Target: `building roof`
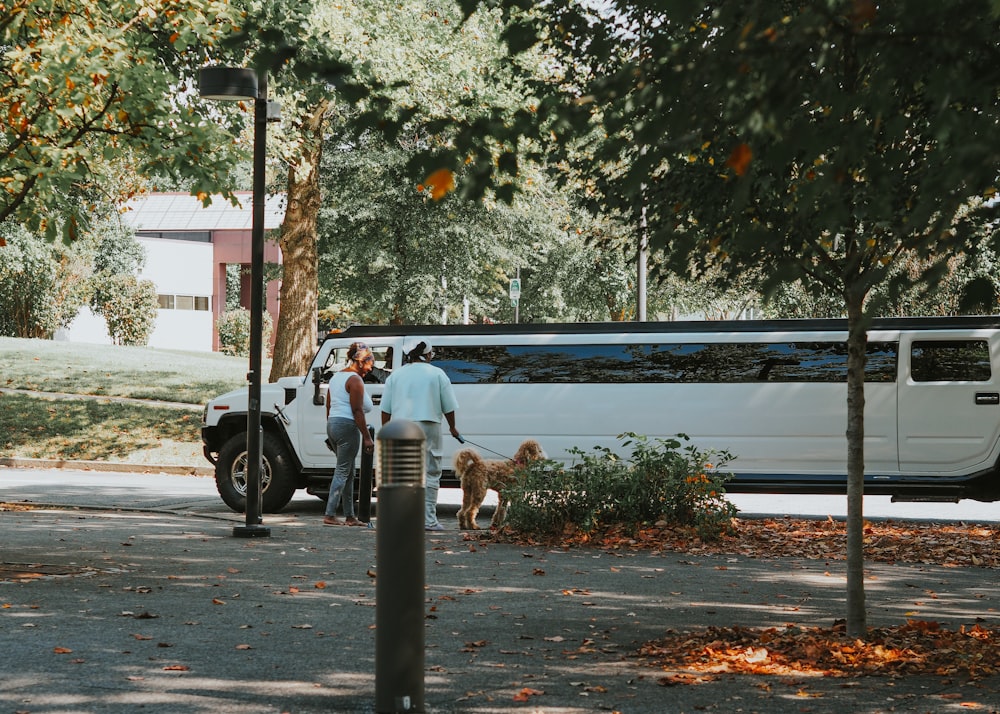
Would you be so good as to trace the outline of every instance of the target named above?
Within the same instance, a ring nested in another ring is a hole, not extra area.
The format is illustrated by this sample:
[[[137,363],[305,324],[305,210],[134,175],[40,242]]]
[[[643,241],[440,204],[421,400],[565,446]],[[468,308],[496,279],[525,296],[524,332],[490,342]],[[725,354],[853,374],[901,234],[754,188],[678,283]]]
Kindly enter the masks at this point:
[[[191,232],[225,230],[252,230],[252,192],[236,192],[241,206],[235,206],[219,195],[214,196],[211,204],[206,208],[196,196],[180,193],[154,193],[132,199],[125,204],[123,211],[124,220],[138,230],[156,232]],[[267,195],[265,202],[265,230],[280,228],[285,212],[285,195]]]

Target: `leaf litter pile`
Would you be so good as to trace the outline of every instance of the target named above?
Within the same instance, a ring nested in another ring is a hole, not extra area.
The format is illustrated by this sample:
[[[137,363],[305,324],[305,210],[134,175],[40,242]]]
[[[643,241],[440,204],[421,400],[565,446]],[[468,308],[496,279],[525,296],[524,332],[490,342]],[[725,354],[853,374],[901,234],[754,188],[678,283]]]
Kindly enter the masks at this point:
[[[639,550],[657,552],[676,552],[694,555],[739,555],[755,558],[788,557],[823,560],[846,560],[846,524],[835,519],[817,520],[783,517],[779,518],[743,519],[733,518],[728,532],[716,539],[702,540],[690,529],[661,523],[636,530],[620,525],[611,526],[596,533],[589,533],[571,526],[558,536],[551,538],[531,538],[507,528],[489,537],[500,541],[559,547],[587,546],[607,550]],[[885,521],[864,522],[864,555],[866,562],[913,563],[955,567],[978,567],[1000,569],[1000,528],[982,524]]]
[[[670,671],[662,684],[697,683],[720,673],[758,674],[783,676],[812,675],[847,677],[867,675],[900,676],[922,675],[961,676],[973,679],[997,674],[1000,663],[1000,636],[996,630],[975,625],[955,631],[943,629],[933,622],[911,620],[899,627],[870,628],[866,640],[848,637],[842,624],[829,628],[787,626],[782,628],[711,627],[692,633],[668,632],[664,638],[646,643],[637,651],[639,661]]]
[[[950,631],[931,621],[909,620],[905,625],[870,629],[865,640],[849,637],[842,620],[829,627],[802,627],[790,625],[784,628],[709,627],[689,632],[668,631],[663,638],[643,644],[635,655],[640,662],[668,672],[659,682],[664,685],[704,683],[723,673],[787,676],[813,675],[839,677],[936,675],[975,679],[1000,673],[1000,630],[975,624]],[[569,528],[557,539],[525,539],[507,529],[495,536],[500,540],[562,547],[587,546],[610,551],[632,550],[684,553],[694,555],[737,555],[762,559],[784,557],[835,561],[846,559],[846,524],[841,521],[786,518],[734,519],[729,532],[715,540],[703,540],[688,529],[662,524],[637,530],[614,526],[593,534]],[[989,569],[1000,569],[1000,529],[981,524],[883,521],[864,523],[864,555],[866,562],[913,563],[955,568],[983,568],[984,580],[996,577]]]

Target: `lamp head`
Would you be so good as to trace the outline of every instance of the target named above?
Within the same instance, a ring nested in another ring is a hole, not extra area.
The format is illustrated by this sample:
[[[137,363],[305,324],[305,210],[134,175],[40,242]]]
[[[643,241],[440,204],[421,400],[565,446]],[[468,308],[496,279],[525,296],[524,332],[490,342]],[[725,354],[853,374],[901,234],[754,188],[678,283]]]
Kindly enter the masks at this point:
[[[206,99],[235,101],[244,100],[256,100],[258,96],[258,80],[256,71],[252,69],[217,66],[202,67],[199,71],[199,95]]]

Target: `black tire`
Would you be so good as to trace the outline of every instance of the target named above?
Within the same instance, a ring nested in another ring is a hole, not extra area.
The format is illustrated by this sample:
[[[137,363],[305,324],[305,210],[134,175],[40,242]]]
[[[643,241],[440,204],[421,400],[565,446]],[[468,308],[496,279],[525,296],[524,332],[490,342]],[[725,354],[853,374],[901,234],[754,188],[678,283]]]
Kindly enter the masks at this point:
[[[274,435],[264,431],[262,445],[263,460],[261,474],[261,510],[265,513],[275,513],[285,507],[294,495],[296,486],[291,458],[281,441]],[[247,467],[246,433],[242,432],[230,438],[220,450],[216,467],[216,487],[223,501],[234,511],[242,514],[246,509]]]

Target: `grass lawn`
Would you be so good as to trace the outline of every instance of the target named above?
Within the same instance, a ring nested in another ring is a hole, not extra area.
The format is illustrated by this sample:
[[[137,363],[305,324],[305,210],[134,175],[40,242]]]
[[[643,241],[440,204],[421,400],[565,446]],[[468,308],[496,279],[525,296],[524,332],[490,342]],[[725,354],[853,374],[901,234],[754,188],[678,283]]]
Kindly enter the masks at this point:
[[[249,360],[215,353],[177,351],[135,347],[123,347],[0,337],[1,386],[16,389],[182,402],[200,405],[219,394],[244,385]],[[270,368],[266,361],[263,370],[265,380]]]
[[[214,396],[246,385],[247,359],[214,354],[142,348],[93,345],[0,337],[0,387],[23,390],[27,393],[0,393],[0,457],[122,461],[190,465],[209,465],[200,455],[201,406]],[[176,408],[138,402],[123,403],[81,398],[42,398],[28,393],[32,391],[175,402],[191,405]],[[265,378],[270,366],[264,363]]]

